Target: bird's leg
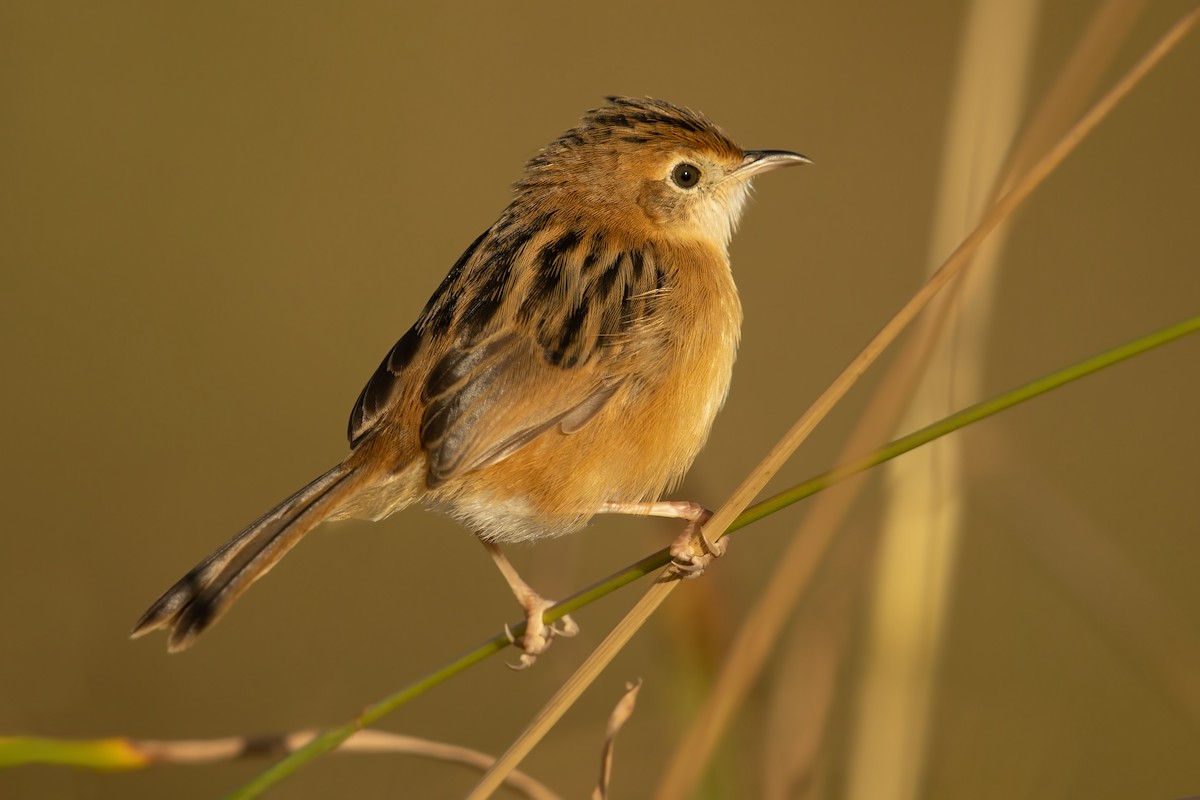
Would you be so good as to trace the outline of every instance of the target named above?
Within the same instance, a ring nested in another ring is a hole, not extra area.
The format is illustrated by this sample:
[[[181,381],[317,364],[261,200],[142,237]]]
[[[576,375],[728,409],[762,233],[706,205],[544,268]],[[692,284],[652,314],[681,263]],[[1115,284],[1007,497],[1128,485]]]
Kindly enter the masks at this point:
[[[710,541],[704,533],[703,526],[712,517],[712,511],[699,504],[685,501],[631,502],[610,502],[603,503],[599,512],[684,519],[688,521],[688,525],[672,544],[670,548],[674,567],[686,578],[698,577],[714,559],[723,555],[726,549],[726,542],[722,540]]]
[[[535,663],[537,656],[546,650],[554,636],[572,637],[578,633],[579,628],[569,615],[561,617],[561,627],[555,624],[546,625],[543,619],[544,612],[554,605],[554,601],[545,599],[523,580],[497,544],[484,541],[484,545],[499,569],[526,615],[526,629],[518,642],[505,626],[510,640],[523,651],[519,665],[508,665],[514,669],[523,669]]]

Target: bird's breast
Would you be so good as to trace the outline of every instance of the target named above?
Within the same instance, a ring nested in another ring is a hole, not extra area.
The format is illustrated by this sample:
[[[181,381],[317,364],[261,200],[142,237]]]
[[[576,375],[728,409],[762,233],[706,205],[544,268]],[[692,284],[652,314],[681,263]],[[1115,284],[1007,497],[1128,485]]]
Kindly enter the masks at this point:
[[[671,441],[669,464],[664,465],[672,474],[667,484],[674,484],[688,468],[705,443],[714,420],[728,393],[740,334],[742,310],[727,260],[722,252],[702,251],[681,262],[665,298],[663,313],[669,317],[667,355],[655,394],[656,416]]]

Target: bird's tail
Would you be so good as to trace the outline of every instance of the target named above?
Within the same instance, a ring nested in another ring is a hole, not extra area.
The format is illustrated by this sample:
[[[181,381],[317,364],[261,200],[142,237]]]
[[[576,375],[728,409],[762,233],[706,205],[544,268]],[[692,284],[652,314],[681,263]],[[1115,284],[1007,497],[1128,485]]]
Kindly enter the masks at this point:
[[[250,585],[269,571],[307,533],[323,521],[333,516],[374,477],[365,466],[347,460],[315,479],[244,530],[196,566],[169,589],[150,607],[134,626],[131,636],[135,638],[164,627],[169,633],[168,648],[172,653],[189,647],[202,632],[219,620]]]

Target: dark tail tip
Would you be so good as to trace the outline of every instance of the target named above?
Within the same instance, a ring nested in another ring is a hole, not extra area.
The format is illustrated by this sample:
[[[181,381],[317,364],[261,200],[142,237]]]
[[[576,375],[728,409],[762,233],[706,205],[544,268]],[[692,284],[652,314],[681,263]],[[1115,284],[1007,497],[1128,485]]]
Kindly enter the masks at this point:
[[[177,628],[180,620],[188,615],[200,594],[203,583],[201,576],[202,569],[198,567],[188,573],[162,595],[136,622],[130,634],[131,639],[139,638],[153,631],[165,628]],[[170,649],[183,649],[183,647]]]
[[[308,484],[241,532],[195,567],[163,594],[135,624],[130,637],[136,638],[155,630],[164,629],[169,633],[168,648],[170,652],[178,652],[190,646],[199,635],[218,621],[245,590],[268,571],[309,531],[329,516],[345,498],[355,492],[369,476],[361,476],[358,482],[347,480],[357,473],[354,465],[343,462]]]

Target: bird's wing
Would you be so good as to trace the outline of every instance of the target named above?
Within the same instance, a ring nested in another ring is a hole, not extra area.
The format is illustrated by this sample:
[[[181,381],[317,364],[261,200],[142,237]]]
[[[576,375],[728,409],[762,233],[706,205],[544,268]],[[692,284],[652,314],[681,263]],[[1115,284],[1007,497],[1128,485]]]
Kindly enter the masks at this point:
[[[666,290],[651,251],[607,248],[601,236],[584,237],[565,228],[536,234],[505,233],[502,222],[472,245],[439,288],[412,329],[397,343],[362,392],[350,419],[350,441],[358,442],[382,419],[399,383],[415,379],[422,380],[420,398],[424,409],[419,436],[429,460],[428,481],[432,487],[460,474],[499,462],[556,426],[564,433],[576,432],[599,412],[624,382],[636,377],[629,348],[641,348],[658,334],[654,312]],[[419,377],[411,367],[419,362],[428,365]],[[434,354],[424,361],[416,356],[426,347]]]
[[[433,487],[456,475],[496,463],[566,420],[572,431],[580,428],[605,405],[622,381],[620,377],[606,375],[602,369],[586,366],[566,368],[547,362],[540,346],[519,334],[507,334],[467,349],[455,348],[441,360],[426,383],[427,403],[420,430],[420,440],[429,457],[428,482]]]

